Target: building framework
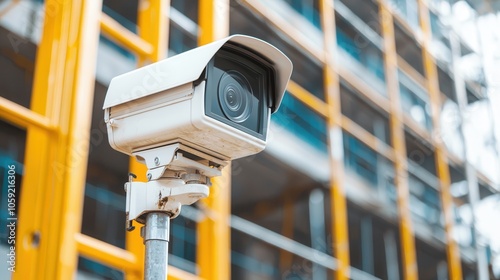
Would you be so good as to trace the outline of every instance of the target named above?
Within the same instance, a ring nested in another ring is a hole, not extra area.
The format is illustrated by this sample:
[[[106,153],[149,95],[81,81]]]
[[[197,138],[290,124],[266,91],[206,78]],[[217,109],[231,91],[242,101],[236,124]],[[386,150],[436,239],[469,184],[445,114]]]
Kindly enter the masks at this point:
[[[370,1],[370,11],[359,9],[345,1],[309,0],[309,10],[297,10],[299,14],[310,13],[319,35],[312,41],[296,26],[287,21],[265,1],[199,0],[197,11],[196,44],[203,45],[233,33],[232,18],[247,11],[284,36],[286,42],[300,48],[300,52],[320,63],[321,85],[307,85],[293,77],[288,87],[288,94],[325,122],[326,150],[329,171],[326,195],[330,208],[324,213],[331,236],[331,245],[306,246],[293,241],[294,223],[293,204],[302,193],[297,192],[285,195],[283,227],[280,235],[232,214],[231,193],[232,189],[230,165],[224,171],[224,175],[213,182],[212,195],[195,209],[196,235],[196,274],[173,266],[168,269],[172,279],[231,279],[231,230],[245,232],[255,238],[259,236],[280,249],[279,262],[282,267],[291,266],[293,255],[299,255],[314,265],[312,278],[331,277],[338,279],[378,279],[373,259],[362,259],[360,266],[353,264],[352,247],[354,235],[350,231],[348,210],[352,202],[348,193],[351,186],[349,163],[361,161],[346,146],[357,145],[378,155],[377,161],[391,167],[389,182],[393,182],[395,205],[400,268],[387,266],[387,279],[428,279],[418,268],[416,226],[411,204],[416,198],[411,189],[417,181],[439,195],[438,208],[442,217],[446,269],[441,267],[449,279],[469,279],[463,268],[465,258],[455,236],[457,220],[455,210],[459,200],[464,198],[473,208],[482,198],[482,192],[496,193],[495,183],[460,155],[452,152],[444,139],[442,115],[445,102],[454,99],[463,112],[469,103],[482,98],[481,91],[475,92],[455,68],[447,75],[432,49],[436,33],[433,29],[433,3],[424,0],[406,1],[417,6],[405,8],[418,10],[415,19],[393,2],[384,0]],[[127,279],[143,279],[144,246],[138,230],[126,234],[125,249],[83,234],[81,229],[89,150],[92,146],[91,122],[93,110],[95,72],[99,37],[104,37],[135,56],[138,66],[164,59],[167,55],[172,22],[179,10],[171,11],[171,0],[139,0],[137,15],[137,32],[130,30],[104,11],[100,1],[85,0],[77,1],[46,0],[41,38],[36,55],[30,108],[0,96],[0,119],[27,131],[21,190],[19,200],[16,256],[18,264],[12,279],[71,279],[76,273],[79,255],[121,271]],[[345,106],[349,91],[387,121],[387,130],[381,134]],[[472,266],[473,279],[487,279],[486,246],[474,242]],[[382,93],[367,78],[364,82],[349,65],[353,58],[382,80]],[[455,66],[465,47],[454,34],[449,34],[452,58],[450,65]],[[405,101],[411,100],[426,100],[427,109],[416,118],[405,108]],[[460,198],[453,195],[452,184],[464,179],[468,182],[468,195]],[[131,159],[129,170],[136,174],[146,174],[145,167]],[[346,53],[346,36],[350,36],[361,53]],[[379,57],[378,67],[371,67],[373,57],[363,58],[363,54],[373,52]],[[361,235],[373,226],[363,227],[374,221],[361,219]],[[426,181],[417,172],[432,173],[431,180]],[[362,251],[371,246],[361,237]],[[315,86],[321,87],[320,94],[311,89]],[[473,236],[478,234],[472,225]],[[454,88],[448,93],[449,83]],[[416,93],[420,89],[425,97]]]

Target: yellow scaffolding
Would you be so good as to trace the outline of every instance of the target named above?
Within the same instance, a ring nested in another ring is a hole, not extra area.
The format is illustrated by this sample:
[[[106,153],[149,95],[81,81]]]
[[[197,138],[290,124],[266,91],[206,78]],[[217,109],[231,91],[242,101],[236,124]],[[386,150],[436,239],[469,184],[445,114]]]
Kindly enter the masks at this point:
[[[13,275],[14,279],[71,279],[76,269],[78,254],[124,271],[127,279],[142,279],[144,247],[138,230],[127,234],[126,250],[111,245],[80,233],[88,150],[96,55],[99,32],[136,54],[141,64],[157,61],[166,56],[168,32],[168,11],[171,1],[153,0],[140,0],[138,15],[139,34],[134,34],[101,11],[101,1],[84,0],[80,1],[47,0],[44,5],[52,7],[46,12],[42,38],[38,50],[31,108],[27,109],[0,97],[0,118],[27,129],[26,155],[19,216],[20,223],[17,233],[17,262],[19,269]],[[352,135],[395,164],[402,255],[405,279],[418,279],[415,245],[409,208],[408,174],[404,133],[404,125],[424,137],[431,137],[403,115],[400,107],[397,74],[398,67],[416,77],[417,82],[427,87],[430,95],[434,128],[439,134],[440,93],[435,62],[428,51],[431,34],[428,8],[424,0],[419,0],[420,25],[424,35],[421,43],[426,77],[422,77],[397,55],[394,40],[393,20],[401,21],[385,0],[379,0],[381,26],[385,52],[385,62],[389,100],[382,97],[336,65],[335,13],[332,0],[320,0],[324,46],[312,46],[298,39],[296,29],[255,0],[240,1],[263,16],[323,64],[326,103],[291,80],[288,90],[291,94],[327,120],[329,140],[329,155],[332,169],[331,176],[332,225],[334,255],[337,259],[336,279],[349,279],[350,273],[347,213],[344,186],[344,174],[342,130]],[[198,226],[197,262],[199,271],[197,276],[173,267],[169,267],[169,279],[230,279],[230,165],[223,172],[223,176],[213,181],[212,195],[200,204],[205,216]],[[390,114],[391,139],[394,147],[387,145],[343,115],[340,110],[339,78],[355,86],[363,96]],[[431,142],[436,149],[436,162],[446,226],[448,263],[451,279],[461,279],[460,252],[452,236],[453,224],[447,151],[441,140],[435,137]],[[199,13],[199,46],[229,35],[229,0],[200,0]],[[138,180],[145,180],[146,168],[131,159],[130,170],[138,176]]]

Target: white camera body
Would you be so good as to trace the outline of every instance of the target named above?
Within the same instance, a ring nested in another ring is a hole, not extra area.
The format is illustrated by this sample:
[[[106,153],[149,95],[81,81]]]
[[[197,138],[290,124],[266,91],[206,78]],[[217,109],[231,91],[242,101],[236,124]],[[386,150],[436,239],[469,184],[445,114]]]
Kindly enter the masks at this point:
[[[235,35],[229,37],[121,75],[112,79],[103,106],[110,145],[116,150],[129,155],[146,150],[178,143],[212,157],[226,161],[258,153],[265,148],[271,113],[275,112],[279,107],[292,71],[292,63],[284,54],[273,46],[261,40],[249,36]]]

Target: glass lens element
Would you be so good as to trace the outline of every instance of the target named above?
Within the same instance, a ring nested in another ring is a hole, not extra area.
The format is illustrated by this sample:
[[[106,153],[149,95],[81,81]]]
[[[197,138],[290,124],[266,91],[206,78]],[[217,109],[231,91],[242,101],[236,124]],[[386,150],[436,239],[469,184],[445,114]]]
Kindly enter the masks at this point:
[[[250,84],[246,78],[239,71],[231,70],[224,73],[219,81],[218,90],[218,98],[223,112],[226,117],[235,122],[240,123],[248,119],[252,110],[252,106],[251,102],[253,94]]]

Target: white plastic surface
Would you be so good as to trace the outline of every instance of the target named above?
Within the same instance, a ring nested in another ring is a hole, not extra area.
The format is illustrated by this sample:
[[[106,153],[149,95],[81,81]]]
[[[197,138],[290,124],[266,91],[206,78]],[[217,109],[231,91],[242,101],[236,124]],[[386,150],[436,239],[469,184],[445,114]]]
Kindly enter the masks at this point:
[[[104,102],[103,109],[109,108],[121,104],[192,82],[198,79],[209,62],[221,47],[228,42],[232,42],[240,44],[263,56],[272,63],[276,74],[276,94],[273,104],[280,104],[292,71],[292,62],[281,51],[268,43],[259,39],[253,37],[241,35],[234,35],[206,45],[132,71],[113,78],[111,82]],[[273,114],[279,107],[275,107],[272,112]]]

